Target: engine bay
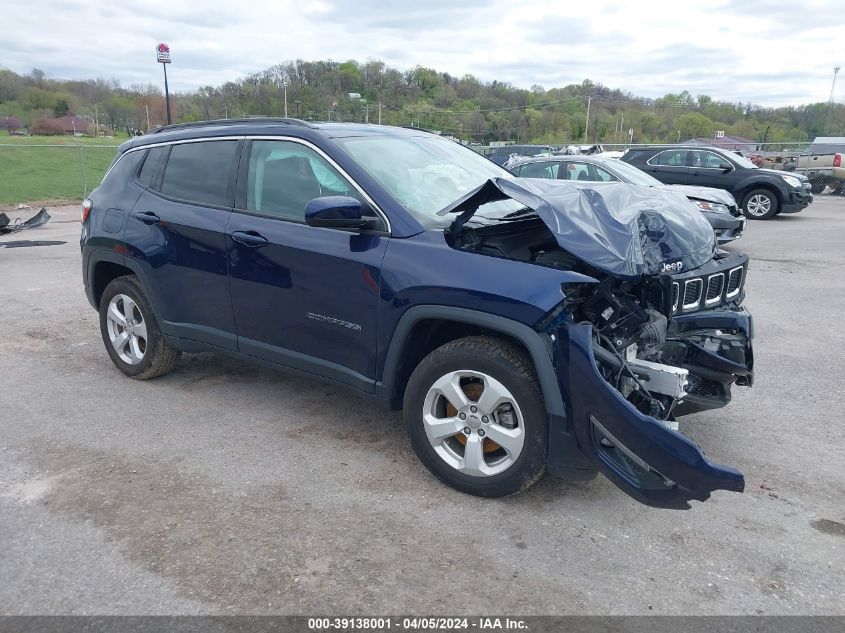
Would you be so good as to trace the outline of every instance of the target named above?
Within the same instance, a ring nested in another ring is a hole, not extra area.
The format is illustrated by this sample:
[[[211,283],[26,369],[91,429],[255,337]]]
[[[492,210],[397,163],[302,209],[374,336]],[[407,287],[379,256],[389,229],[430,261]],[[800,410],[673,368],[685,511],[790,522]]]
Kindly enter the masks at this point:
[[[641,412],[662,421],[668,428],[677,429],[676,416],[721,407],[729,403],[731,384],[750,385],[752,380],[751,327],[740,318],[739,307],[744,296],[741,287],[732,288],[732,272],[740,269],[743,282],[747,256],[725,254],[716,258],[700,271],[689,271],[683,276],[665,274],[647,275],[634,280],[624,280],[591,267],[561,247],[547,226],[540,219],[530,217],[513,221],[465,227],[453,240],[453,247],[495,257],[502,257],[585,274],[597,279],[598,283],[567,284],[564,301],[539,326],[549,331],[563,322],[590,323],[593,331],[593,351],[601,376]],[[697,304],[686,295],[698,289]],[[683,315],[684,306],[692,306],[691,311]]]

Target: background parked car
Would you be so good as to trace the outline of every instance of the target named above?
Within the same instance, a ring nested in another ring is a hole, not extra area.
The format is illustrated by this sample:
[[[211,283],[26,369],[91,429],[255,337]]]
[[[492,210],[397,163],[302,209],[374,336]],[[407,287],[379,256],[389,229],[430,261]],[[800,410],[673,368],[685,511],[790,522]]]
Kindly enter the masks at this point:
[[[794,172],[805,176],[810,180],[812,193],[821,193],[829,185],[834,194],[845,194],[845,137],[817,137],[811,146],[807,155],[798,158],[794,168]]]
[[[697,185],[724,189],[735,197],[747,217],[753,219],[769,219],[780,213],[793,213],[801,211],[812,202],[811,184],[805,175],[776,170],[759,168],[747,159],[732,152],[713,147],[677,145],[632,147],[619,159],[637,167],[666,184]]]
[[[509,160],[511,156],[515,154],[519,156],[534,156],[551,153],[549,146],[535,145],[508,145],[496,147],[486,156],[498,165],[503,165]]]
[[[595,156],[551,156],[520,159],[506,166],[512,173],[521,177],[534,178],[545,178],[593,182],[621,182],[649,187],[656,187],[681,193],[697,206],[713,228],[719,243],[727,243],[740,237],[744,230],[746,222],[733,197],[729,192],[716,188],[685,185],[666,185],[632,165],[610,158]]]

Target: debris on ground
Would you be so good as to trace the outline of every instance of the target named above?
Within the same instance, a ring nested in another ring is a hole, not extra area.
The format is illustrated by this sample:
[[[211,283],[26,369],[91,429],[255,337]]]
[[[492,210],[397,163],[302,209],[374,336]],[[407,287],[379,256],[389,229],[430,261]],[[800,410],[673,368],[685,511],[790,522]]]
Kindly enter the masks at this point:
[[[0,235],[17,232],[25,229],[34,228],[46,225],[51,217],[47,212],[44,206],[37,214],[25,221],[17,218],[13,223],[5,213],[0,213]]]

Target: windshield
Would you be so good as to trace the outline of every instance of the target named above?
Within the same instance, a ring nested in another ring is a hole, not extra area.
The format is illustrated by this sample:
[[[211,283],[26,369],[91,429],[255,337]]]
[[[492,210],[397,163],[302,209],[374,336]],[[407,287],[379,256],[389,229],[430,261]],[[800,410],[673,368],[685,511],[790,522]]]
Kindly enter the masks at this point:
[[[730,160],[742,167],[750,169],[756,169],[759,167],[753,163],[748,159],[732,152],[730,154]]]
[[[608,167],[627,183],[650,187],[655,186],[659,186],[663,184],[658,180],[634,166],[620,160],[613,160],[612,165],[609,164]]]
[[[335,142],[345,151],[402,205],[426,227],[446,227],[454,220],[453,216],[436,216],[437,212],[478,187],[491,178],[514,178],[510,173],[473,151],[453,141],[433,136],[377,136],[334,138]],[[478,210],[481,215],[500,217],[524,208],[519,202],[509,199],[481,205]]]

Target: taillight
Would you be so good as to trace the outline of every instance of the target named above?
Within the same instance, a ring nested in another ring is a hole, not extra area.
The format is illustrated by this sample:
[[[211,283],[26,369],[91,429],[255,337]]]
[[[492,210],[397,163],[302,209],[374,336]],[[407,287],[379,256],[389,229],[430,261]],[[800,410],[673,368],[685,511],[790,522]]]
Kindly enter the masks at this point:
[[[835,167],[841,167],[842,161],[842,154],[838,153],[834,154],[833,165]]]
[[[89,216],[92,209],[92,201],[89,199],[85,199],[82,204],[81,221],[83,223],[85,223]]]

